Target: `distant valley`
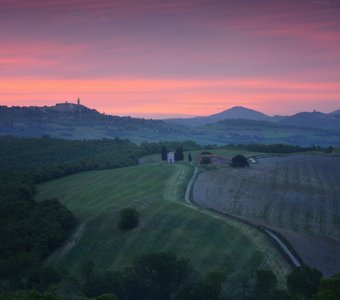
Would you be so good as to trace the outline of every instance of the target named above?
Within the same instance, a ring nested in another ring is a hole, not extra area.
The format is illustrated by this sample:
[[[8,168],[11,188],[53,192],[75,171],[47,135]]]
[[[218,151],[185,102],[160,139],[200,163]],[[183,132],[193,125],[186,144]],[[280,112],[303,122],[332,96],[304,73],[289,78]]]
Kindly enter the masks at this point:
[[[79,104],[67,103],[60,103],[53,106],[33,107],[14,107],[0,106],[0,135],[13,135],[27,137],[37,137],[47,135],[67,139],[80,139],[125,138],[137,143],[147,142],[192,140],[203,145],[212,144],[223,145],[221,144],[272,143],[285,143],[305,146],[314,144],[324,146],[332,145],[336,146],[340,145],[340,109],[329,114],[318,112],[303,112],[290,116],[270,116],[254,110],[238,106],[213,115],[201,117],[157,120],[115,116],[103,114],[95,110]]]

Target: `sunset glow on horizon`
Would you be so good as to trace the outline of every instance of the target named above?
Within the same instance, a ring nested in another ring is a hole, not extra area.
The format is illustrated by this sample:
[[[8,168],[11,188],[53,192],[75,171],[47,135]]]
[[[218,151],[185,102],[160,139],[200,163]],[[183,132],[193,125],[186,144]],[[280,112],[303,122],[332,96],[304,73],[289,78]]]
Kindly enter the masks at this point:
[[[171,1],[149,0],[54,0],[50,1],[36,0],[0,0],[0,105],[17,106],[43,106],[68,101],[74,103],[79,96],[83,104],[109,114],[161,118],[178,116],[208,115],[236,106],[243,106],[261,111],[270,115],[280,114],[284,115],[313,110],[328,112],[340,109],[340,3],[335,1],[289,1],[178,0]]]

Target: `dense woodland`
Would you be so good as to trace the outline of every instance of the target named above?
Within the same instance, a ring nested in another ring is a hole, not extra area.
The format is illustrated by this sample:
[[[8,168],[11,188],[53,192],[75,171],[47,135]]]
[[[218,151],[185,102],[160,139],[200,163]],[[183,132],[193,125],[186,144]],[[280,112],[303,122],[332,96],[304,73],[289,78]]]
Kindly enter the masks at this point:
[[[224,279],[223,274],[216,273],[208,274],[202,278],[197,278],[188,260],[179,258],[172,254],[155,254],[148,257],[136,258],[136,263],[122,273],[112,273],[98,274],[94,272],[90,262],[83,268],[84,272],[82,282],[78,283],[65,273],[61,273],[43,264],[44,259],[55,249],[63,243],[78,222],[71,212],[56,199],[48,199],[38,203],[34,201],[34,184],[78,172],[90,170],[124,167],[138,164],[138,160],[141,156],[156,153],[161,153],[162,149],[180,149],[179,152],[203,148],[193,142],[144,143],[138,146],[127,140],[115,139],[72,141],[51,138],[47,136],[37,139],[18,138],[7,136],[0,138],[0,284],[0,299],[79,299],[87,297],[99,299],[138,299],[160,299],[219,299],[222,283]],[[273,273],[260,273],[248,299],[291,299],[288,292],[278,291]],[[316,148],[305,148],[283,145],[264,146],[260,145],[233,146],[228,148],[247,149],[254,151],[271,152],[281,151],[287,153],[321,149]],[[61,282],[64,282],[64,291],[55,292],[60,298],[42,295],[49,287]],[[339,282],[339,277],[322,282],[324,293],[335,293],[334,288]],[[307,274],[313,274],[317,277],[313,286],[313,294],[318,291],[321,274],[308,270]],[[305,281],[307,275],[300,272],[293,281]],[[27,290],[35,290],[35,292],[24,292]],[[319,297],[315,299],[334,299]],[[73,295],[72,290],[78,291]],[[281,298],[274,298],[279,294]],[[305,299],[309,299],[309,293]],[[292,294],[297,292],[293,289]]]

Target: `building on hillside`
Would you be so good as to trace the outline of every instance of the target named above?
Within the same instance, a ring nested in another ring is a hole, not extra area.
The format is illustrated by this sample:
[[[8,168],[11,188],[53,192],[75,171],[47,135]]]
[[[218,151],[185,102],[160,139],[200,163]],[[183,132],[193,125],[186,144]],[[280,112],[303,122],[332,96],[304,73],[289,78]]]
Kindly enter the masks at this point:
[[[175,161],[175,153],[173,152],[168,152],[167,155],[167,162],[170,163],[174,163]]]
[[[56,110],[63,111],[80,111],[78,110],[82,108],[82,105],[80,103],[80,97],[79,99],[78,97],[76,105],[75,103],[71,103],[67,101],[66,101],[63,103],[56,103],[55,108]]]
[[[222,165],[226,165],[230,163],[231,163],[231,159],[227,157],[219,155],[207,154],[201,154],[199,157],[199,161],[201,162],[204,157],[205,159],[205,157],[210,159],[211,163],[216,164]]]

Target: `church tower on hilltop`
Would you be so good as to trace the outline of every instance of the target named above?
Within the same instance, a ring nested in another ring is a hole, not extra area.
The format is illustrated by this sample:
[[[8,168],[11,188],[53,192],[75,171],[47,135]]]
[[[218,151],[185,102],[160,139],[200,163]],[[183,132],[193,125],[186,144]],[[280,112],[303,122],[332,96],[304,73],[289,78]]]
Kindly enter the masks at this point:
[[[77,101],[77,105],[80,105],[80,98],[78,97]]]

